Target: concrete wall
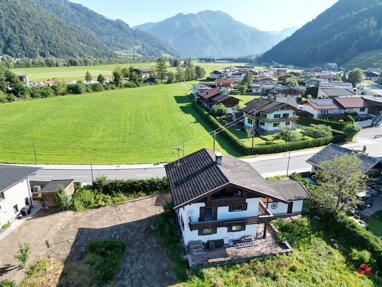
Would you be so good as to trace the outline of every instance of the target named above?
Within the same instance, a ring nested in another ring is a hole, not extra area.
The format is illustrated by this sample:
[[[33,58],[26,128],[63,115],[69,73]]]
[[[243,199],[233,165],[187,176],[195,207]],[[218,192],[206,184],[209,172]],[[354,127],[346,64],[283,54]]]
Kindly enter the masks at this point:
[[[14,220],[20,211],[26,204],[25,200],[28,198],[30,203],[32,195],[30,191],[29,182],[27,178],[21,182],[17,184],[9,189],[4,191],[4,195],[5,199],[0,200],[0,227],[5,224]],[[14,206],[17,204],[18,212],[14,212]]]
[[[269,211],[274,215],[286,214],[288,210],[288,204],[286,204],[281,202],[277,202],[277,208],[272,208],[272,203],[269,203]],[[297,200],[299,201],[294,201],[293,204],[292,212],[295,213],[299,212],[300,213],[302,212],[303,204],[303,200]]]

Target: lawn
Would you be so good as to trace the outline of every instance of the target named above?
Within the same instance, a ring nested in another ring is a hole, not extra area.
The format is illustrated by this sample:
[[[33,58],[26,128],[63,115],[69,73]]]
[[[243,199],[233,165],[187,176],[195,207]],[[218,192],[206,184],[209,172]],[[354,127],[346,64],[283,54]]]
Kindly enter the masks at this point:
[[[144,163],[169,162],[177,158],[176,148],[182,148],[184,141],[185,153],[187,154],[204,147],[212,148],[212,139],[208,132],[212,130],[208,123],[195,111],[188,96],[190,91],[181,84],[148,86],[135,89],[124,89],[90,94],[69,96],[18,102],[0,105],[0,120],[2,124],[0,128],[0,162],[23,163],[34,163],[35,159],[33,148],[34,143],[38,163],[47,163],[86,164],[90,162],[97,164]],[[218,137],[217,150],[238,156],[226,141]]]
[[[260,96],[243,95],[238,95],[240,96],[235,95],[231,95],[234,97],[242,101],[242,104],[246,104],[251,101],[260,97]]]
[[[58,79],[62,79],[66,81],[80,80],[84,80],[85,75],[86,71],[90,72],[94,79],[100,74],[102,74],[110,80],[112,76],[112,72],[117,65],[115,63],[110,65],[88,66],[58,67],[51,67],[29,68],[17,68],[10,70],[13,72],[22,72],[27,73],[30,81],[43,81],[54,78]],[[207,75],[211,72],[216,69],[221,69],[228,66],[239,65],[246,65],[241,63],[227,63],[223,64],[219,63],[215,64],[211,63],[193,63],[196,65],[200,65],[207,71]],[[132,66],[136,68],[140,68],[144,67],[151,68],[155,68],[155,62],[149,63],[136,63],[132,64],[120,65],[122,67],[128,67]],[[170,68],[169,66],[168,71],[172,71],[175,72],[176,68]]]
[[[382,237],[382,211],[379,211],[375,213],[367,220],[368,228],[369,230],[378,236]]]

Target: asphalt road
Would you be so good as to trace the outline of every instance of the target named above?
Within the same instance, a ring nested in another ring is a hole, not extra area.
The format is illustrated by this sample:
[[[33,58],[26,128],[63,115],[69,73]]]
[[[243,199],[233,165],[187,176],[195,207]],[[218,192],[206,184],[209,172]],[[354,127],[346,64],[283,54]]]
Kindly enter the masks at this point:
[[[84,183],[89,183],[99,175],[104,175],[111,179],[140,179],[165,176],[165,171],[163,166],[144,165],[138,165],[136,166],[129,166],[125,168],[117,166],[94,166],[93,170],[88,166],[67,166],[63,167],[51,166],[44,166],[42,170],[38,171],[35,176],[31,177],[32,180],[72,179]],[[265,177],[280,175],[285,175],[287,171],[289,159],[289,172],[298,172],[309,171],[311,167],[305,161],[320,149],[311,149],[313,150],[292,152],[290,158],[288,153],[245,159]],[[348,147],[357,150],[362,150],[365,145],[367,148],[367,153],[372,156],[378,157],[382,157],[382,138],[375,139],[375,135],[382,135],[382,128],[363,130],[357,139],[357,143]]]

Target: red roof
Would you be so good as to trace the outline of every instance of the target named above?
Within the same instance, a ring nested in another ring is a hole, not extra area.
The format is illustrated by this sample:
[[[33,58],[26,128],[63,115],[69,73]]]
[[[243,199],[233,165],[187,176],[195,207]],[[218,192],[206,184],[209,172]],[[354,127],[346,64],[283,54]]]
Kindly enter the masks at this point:
[[[215,83],[219,86],[230,86],[234,84],[236,82],[233,80],[216,80]]]
[[[310,105],[312,107],[316,110],[332,110],[341,109],[341,107],[331,100],[327,99],[323,100],[318,99],[320,100],[308,100],[306,103],[306,105]]]
[[[219,88],[213,88],[215,89],[211,89],[206,91],[199,92],[201,93],[199,94],[202,98],[207,99],[208,99],[218,94],[220,94],[220,92]]]
[[[333,100],[346,109],[349,108],[363,108],[367,107],[367,105],[364,99],[360,97],[340,97],[338,98],[333,98],[335,99]]]

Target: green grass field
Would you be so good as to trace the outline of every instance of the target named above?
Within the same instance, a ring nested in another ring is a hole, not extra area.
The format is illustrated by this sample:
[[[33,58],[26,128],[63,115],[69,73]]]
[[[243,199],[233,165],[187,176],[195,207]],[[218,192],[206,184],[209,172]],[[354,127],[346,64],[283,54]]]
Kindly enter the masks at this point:
[[[34,163],[33,141],[35,145],[38,163],[65,163],[69,164],[106,163],[151,163],[172,161],[178,157],[175,148],[181,148],[184,140],[186,154],[204,147],[212,148],[212,138],[208,132],[213,130],[204,119],[194,110],[187,95],[191,92],[181,84],[160,85],[90,94],[24,101],[0,105],[0,120],[2,124],[0,128],[0,162],[25,163]],[[222,152],[237,155],[226,141],[218,137],[217,148]]]
[[[67,81],[84,80],[85,74],[88,70],[92,75],[95,80],[99,74],[102,74],[110,79],[112,76],[112,72],[117,65],[113,64],[111,65],[89,66],[67,67],[53,67],[31,68],[16,68],[11,70],[14,72],[22,72],[27,73],[30,81],[44,81],[50,79],[61,79]],[[220,69],[228,66],[239,65],[245,65],[241,63],[218,64],[208,63],[193,63],[196,65],[201,65],[206,71],[208,75],[211,72],[215,69]],[[121,65],[119,66],[124,67],[128,67],[132,66],[136,68],[140,68],[144,67],[151,68],[155,68],[155,63],[153,62],[151,63],[141,63]],[[175,68],[170,68],[169,66],[168,70],[175,72]]]

